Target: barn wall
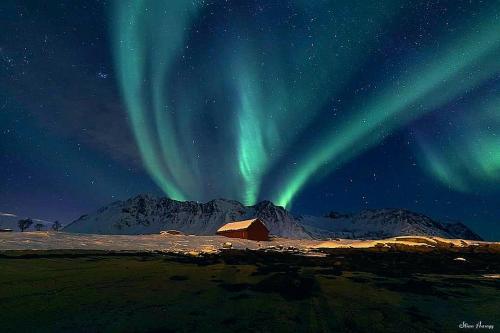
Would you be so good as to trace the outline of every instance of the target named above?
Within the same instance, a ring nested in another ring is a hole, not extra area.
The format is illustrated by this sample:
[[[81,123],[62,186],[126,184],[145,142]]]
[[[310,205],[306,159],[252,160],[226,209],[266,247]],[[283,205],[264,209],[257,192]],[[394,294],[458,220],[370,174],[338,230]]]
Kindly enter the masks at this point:
[[[225,231],[218,233],[221,235],[232,238],[240,238],[245,239],[247,238],[244,231],[238,230],[227,230],[229,231]]]
[[[230,230],[219,232],[217,234],[232,238],[238,238],[254,240],[259,241],[264,241],[269,239],[269,233],[266,227],[260,222],[256,222],[251,225],[248,229],[244,230]]]
[[[248,235],[249,233],[248,239],[262,241],[268,240],[269,236],[269,232],[268,232],[267,228],[260,223],[255,223],[250,226],[248,230]]]

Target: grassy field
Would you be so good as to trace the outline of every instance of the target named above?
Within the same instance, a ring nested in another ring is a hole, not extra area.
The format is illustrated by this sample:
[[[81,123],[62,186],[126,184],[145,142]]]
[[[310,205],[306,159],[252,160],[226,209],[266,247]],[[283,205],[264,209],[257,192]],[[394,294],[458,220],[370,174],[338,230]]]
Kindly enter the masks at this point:
[[[389,271],[368,269],[345,270],[343,264],[353,259],[340,256],[333,261],[321,264],[297,262],[292,259],[280,261],[277,257],[251,260],[239,258],[196,260],[178,257],[147,255],[128,255],[124,256],[89,253],[82,255],[53,253],[49,255],[16,257],[11,255],[0,257],[0,332],[307,332],[456,332],[463,321],[475,325],[478,321],[495,325],[495,331],[500,329],[500,284],[498,279],[488,279],[476,274],[455,273],[451,275],[428,271],[423,274],[406,271],[400,275],[393,268]]]

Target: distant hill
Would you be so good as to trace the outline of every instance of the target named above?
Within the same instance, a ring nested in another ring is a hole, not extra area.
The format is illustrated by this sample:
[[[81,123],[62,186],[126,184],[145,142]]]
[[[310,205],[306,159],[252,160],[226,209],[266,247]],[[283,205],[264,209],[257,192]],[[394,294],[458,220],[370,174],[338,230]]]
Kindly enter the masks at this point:
[[[253,206],[246,206],[235,200],[218,199],[203,203],[188,201],[182,202],[167,198],[148,195],[139,195],[128,200],[115,202],[87,215],[83,215],[63,229],[68,232],[107,234],[146,234],[157,233],[162,230],[175,229],[189,234],[206,235],[213,235],[219,227],[228,222],[256,217],[263,220],[273,235],[290,238],[370,238],[375,239],[406,235],[423,235],[480,240],[479,236],[461,223],[440,223],[420,214],[401,209],[388,209],[366,210],[356,214],[331,213],[323,217],[293,215],[285,209],[268,201],[263,201]]]
[[[18,225],[18,221],[28,217],[21,216],[11,213],[4,212],[0,212],[0,229],[11,229],[14,231],[21,231]],[[53,222],[35,218],[32,218],[33,224],[27,229],[24,231],[35,231],[38,227],[41,231],[52,230]]]
[[[353,214],[344,214],[336,212],[331,212],[326,217],[303,216],[299,223],[305,227],[306,231],[315,238],[322,238],[326,237],[335,238],[362,239],[379,239],[407,235],[432,236],[437,236],[445,238],[457,238],[473,240],[481,240],[481,237],[460,222],[450,223],[442,223],[434,220],[425,215],[402,209],[369,209]]]

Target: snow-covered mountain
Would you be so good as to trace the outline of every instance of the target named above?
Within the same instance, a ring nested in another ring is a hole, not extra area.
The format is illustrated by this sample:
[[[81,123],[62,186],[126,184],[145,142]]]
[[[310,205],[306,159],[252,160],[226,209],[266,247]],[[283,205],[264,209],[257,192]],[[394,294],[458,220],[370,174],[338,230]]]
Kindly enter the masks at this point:
[[[471,230],[466,226],[462,223],[457,221],[452,221],[454,222],[443,222],[441,223],[445,228],[448,232],[456,238],[458,238],[470,240],[482,240],[482,238]]]
[[[18,215],[11,213],[4,212],[0,212],[0,229],[11,229],[14,231],[21,231],[18,224],[19,220],[27,218],[27,217],[18,216]],[[52,230],[53,222],[48,221],[40,219],[33,218],[32,221],[33,223],[24,231],[33,231],[37,230],[41,231],[48,230]]]
[[[441,224],[423,215],[400,209],[365,210],[357,214],[349,214],[331,213],[324,217],[294,215],[283,208],[265,200],[253,206],[246,206],[234,200],[217,199],[204,203],[188,201],[184,202],[147,195],[139,195],[128,200],[115,202],[89,215],[85,215],[68,225],[64,230],[70,232],[106,234],[149,234],[171,229],[178,230],[188,234],[213,235],[219,227],[228,222],[257,217],[261,218],[269,229],[272,235],[290,238],[381,238],[405,235],[429,235],[453,238],[481,239],[461,223]]]
[[[354,214],[345,214],[333,212],[324,217],[302,216],[299,223],[304,226],[307,232],[316,238],[322,238],[326,237],[337,238],[362,239],[379,239],[405,235],[436,236],[447,238],[459,238],[473,240],[481,240],[481,237],[476,234],[460,222],[452,223],[440,223],[424,215],[403,209],[370,209]]]
[[[182,202],[165,198],[159,198],[148,195],[140,195],[125,201],[118,201],[106,206],[91,214],[83,216],[67,226],[64,230],[71,232],[107,234],[142,234],[157,233],[163,230],[175,229],[189,234],[206,235],[213,235],[219,227],[228,222],[256,217],[261,218],[266,224],[272,234],[290,238],[312,238],[297,221],[297,219],[283,208],[275,205],[268,201],[264,201],[252,206],[246,206],[236,201],[221,199],[212,200],[206,203],[199,203],[191,201]]]

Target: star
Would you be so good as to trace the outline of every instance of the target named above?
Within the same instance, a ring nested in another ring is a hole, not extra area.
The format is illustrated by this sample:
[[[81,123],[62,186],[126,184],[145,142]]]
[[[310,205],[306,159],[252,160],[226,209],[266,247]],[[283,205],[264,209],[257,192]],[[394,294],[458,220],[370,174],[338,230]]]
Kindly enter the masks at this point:
[[[100,70],[97,74],[97,77],[100,79],[107,79],[109,76],[109,74],[105,72],[101,71]]]

